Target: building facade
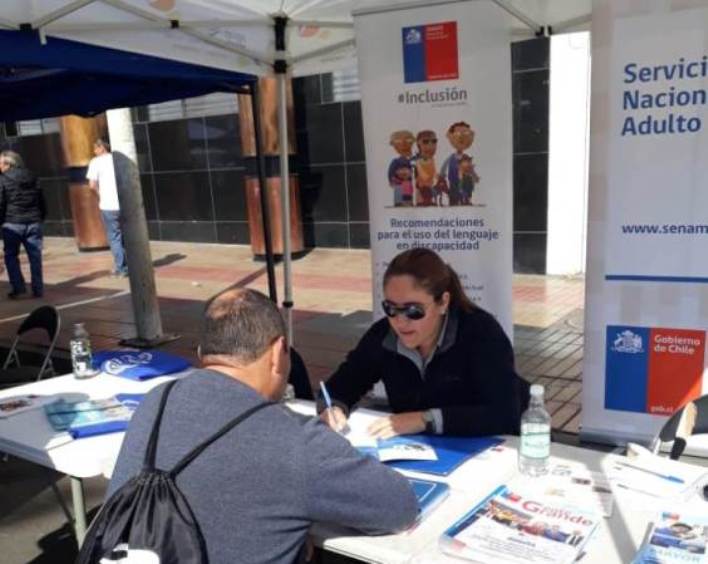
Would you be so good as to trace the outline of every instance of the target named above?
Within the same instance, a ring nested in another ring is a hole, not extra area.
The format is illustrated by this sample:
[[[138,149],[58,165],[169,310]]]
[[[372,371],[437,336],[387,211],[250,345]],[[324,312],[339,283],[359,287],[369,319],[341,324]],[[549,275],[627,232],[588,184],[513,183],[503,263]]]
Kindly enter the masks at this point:
[[[145,207],[151,239],[156,240],[249,244],[245,180],[253,161],[242,157],[236,96],[218,94],[133,109],[133,121]],[[304,241],[306,247],[369,248],[369,219],[361,110],[356,72],[351,71],[293,79],[293,86],[297,152],[292,168],[299,178]],[[514,271],[528,273],[546,273],[548,185],[548,137],[550,41],[544,37],[512,44],[514,155]],[[47,236],[73,236],[74,231],[68,194],[69,172],[64,166],[57,119],[5,123],[0,130],[0,146],[18,151],[25,158],[27,166],[39,175],[48,205]]]

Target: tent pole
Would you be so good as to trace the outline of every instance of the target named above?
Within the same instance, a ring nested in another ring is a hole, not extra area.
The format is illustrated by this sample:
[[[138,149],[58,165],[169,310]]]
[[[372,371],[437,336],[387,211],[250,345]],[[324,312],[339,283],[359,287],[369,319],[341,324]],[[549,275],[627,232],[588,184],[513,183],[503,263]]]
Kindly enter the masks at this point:
[[[270,299],[277,304],[277,293],[272,242],[270,212],[267,195],[268,189],[265,174],[265,166],[262,143],[259,91],[258,86],[258,82],[256,79],[252,84],[250,89],[256,146],[257,168],[259,184],[259,192],[266,260],[269,294]]]
[[[294,343],[292,309],[294,305],[292,298],[291,247],[289,166],[289,154],[287,108],[287,70],[285,35],[288,18],[279,16],[274,18],[276,56],[274,66],[278,89],[278,116],[280,177],[282,220],[284,293],[283,305],[285,312],[288,342],[291,347]]]
[[[140,348],[150,348],[178,337],[163,334],[158,302],[143,199],[130,108],[107,110],[107,121],[112,150],[121,215],[120,215],[127,261],[134,318],[137,335],[134,339],[125,339],[121,341],[122,345]]]

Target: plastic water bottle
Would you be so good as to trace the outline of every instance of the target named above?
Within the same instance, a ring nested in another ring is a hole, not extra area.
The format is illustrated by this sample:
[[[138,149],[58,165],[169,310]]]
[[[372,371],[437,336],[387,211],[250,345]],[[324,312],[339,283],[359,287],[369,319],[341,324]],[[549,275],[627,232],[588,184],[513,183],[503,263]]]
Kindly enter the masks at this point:
[[[74,335],[70,342],[70,348],[73,373],[76,378],[88,378],[96,374],[92,366],[92,356],[90,340],[88,333],[84,327],[84,323],[76,323],[74,326]]]
[[[528,408],[521,417],[521,430],[518,465],[520,473],[529,476],[541,476],[548,472],[550,452],[550,442],[551,418],[544,406],[544,387],[540,385],[532,385],[530,389],[530,403]]]

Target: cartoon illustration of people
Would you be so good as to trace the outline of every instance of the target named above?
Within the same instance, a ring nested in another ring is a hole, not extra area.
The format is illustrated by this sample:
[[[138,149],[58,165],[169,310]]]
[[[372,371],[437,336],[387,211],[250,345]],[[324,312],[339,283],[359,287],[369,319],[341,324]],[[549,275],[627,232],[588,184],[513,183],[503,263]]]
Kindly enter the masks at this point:
[[[430,206],[435,205],[434,197],[437,196],[435,190],[439,179],[434,159],[437,147],[437,138],[435,132],[431,130],[423,130],[418,133],[416,140],[418,150],[418,154],[415,161],[416,181],[416,190],[417,194],[416,203],[417,206]]]
[[[475,132],[468,123],[462,121],[453,123],[449,128],[446,135],[449,142],[455,150],[444,162],[440,172],[447,182],[449,193],[449,206],[460,205],[464,203],[464,196],[461,184],[460,163],[463,156],[470,156],[465,153],[472,145],[475,137]],[[471,164],[465,166],[472,166],[473,175],[468,175],[466,182],[470,197],[475,184],[479,181],[479,177],[474,170],[474,165]]]
[[[406,204],[404,198],[404,191],[409,189],[411,193],[410,201],[412,202],[412,169],[413,165],[412,160],[412,150],[415,139],[413,133],[407,130],[400,130],[392,133],[390,137],[390,144],[394,149],[398,155],[390,163],[388,171],[388,181],[389,185],[393,190],[394,202],[394,206],[412,205],[412,203]],[[401,171],[406,168],[409,170],[407,175]],[[411,182],[410,187],[405,182]],[[406,175],[409,180],[405,180]]]
[[[398,190],[400,194],[400,205],[403,206],[408,207],[413,205],[413,190],[412,169],[410,164],[399,165],[395,170],[392,181],[395,186],[394,190]]]
[[[457,202],[467,206],[472,203],[471,199],[474,188],[479,179],[478,175],[476,173],[472,157],[468,155],[463,154],[458,163],[458,191],[457,196],[461,199]]]

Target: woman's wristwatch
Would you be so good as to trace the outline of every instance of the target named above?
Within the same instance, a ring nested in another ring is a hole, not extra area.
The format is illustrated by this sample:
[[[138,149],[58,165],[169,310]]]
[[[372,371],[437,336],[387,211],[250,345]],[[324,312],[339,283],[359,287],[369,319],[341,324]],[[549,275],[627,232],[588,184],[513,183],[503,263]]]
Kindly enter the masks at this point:
[[[425,432],[431,434],[435,434],[435,419],[432,410],[427,410],[422,412],[423,420],[425,424]]]

